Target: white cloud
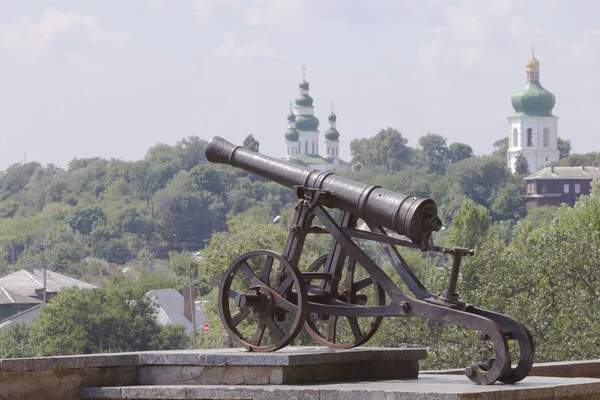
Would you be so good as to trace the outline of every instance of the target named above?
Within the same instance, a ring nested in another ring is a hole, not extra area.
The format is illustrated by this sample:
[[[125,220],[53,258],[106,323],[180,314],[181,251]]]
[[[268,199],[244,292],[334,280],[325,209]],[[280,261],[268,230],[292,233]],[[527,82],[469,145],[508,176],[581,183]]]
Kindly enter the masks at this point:
[[[270,45],[266,41],[264,37],[260,36],[245,36],[243,37],[234,31],[225,33],[222,45],[214,51],[214,56],[218,59],[232,59],[237,62],[240,62],[257,58],[268,58],[280,60],[284,60],[287,58],[280,54]]]
[[[572,57],[570,61],[574,61],[578,63],[591,64],[598,62],[600,59],[600,29],[588,29],[584,31],[582,40],[578,43],[573,44],[571,47],[571,53]]]
[[[227,5],[238,9],[242,8],[242,1],[249,1],[247,0],[192,0],[192,7],[193,13],[197,21],[203,23],[207,22],[210,16],[212,15],[215,8],[220,5]],[[153,1],[162,1],[160,0],[150,0]]]
[[[22,59],[34,60],[40,57],[52,45],[62,40],[73,41],[77,45],[84,47],[90,46],[123,45],[130,41],[129,33],[123,32],[114,32],[102,29],[95,18],[90,15],[60,12],[53,8],[49,8],[42,15],[38,21],[33,21],[27,18],[22,19],[19,23],[11,26],[0,38],[0,47],[16,52]]]
[[[253,7],[244,7],[244,15],[246,23],[251,26],[268,26],[282,28],[297,28],[302,26],[303,0],[255,0]]]

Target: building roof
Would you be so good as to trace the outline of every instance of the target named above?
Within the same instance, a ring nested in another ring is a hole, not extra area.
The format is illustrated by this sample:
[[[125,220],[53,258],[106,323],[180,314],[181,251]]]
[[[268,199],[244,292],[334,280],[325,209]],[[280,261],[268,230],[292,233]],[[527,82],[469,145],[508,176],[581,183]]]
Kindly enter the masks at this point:
[[[193,325],[184,314],[184,297],[175,289],[157,289],[155,290],[150,290],[147,295],[149,295],[153,297],[157,304],[157,322],[162,325],[184,325],[188,335],[193,332]],[[208,319],[200,309],[196,305],[195,309],[196,313],[195,317],[196,323],[196,331],[202,330],[202,325],[208,322]]]
[[[0,286],[0,304],[35,304],[42,303],[42,301],[31,297],[22,295]]]
[[[31,323],[33,320],[39,313],[41,309],[41,304],[39,304],[5,319],[0,323],[0,329],[6,328],[12,324],[19,323]]]
[[[530,175],[524,178],[527,180],[540,179],[580,179],[591,180],[600,179],[600,168],[594,167],[581,166],[579,167],[545,167]]]
[[[44,279],[43,272],[37,269],[33,269],[33,273],[23,269],[0,278],[0,286],[24,296],[36,296],[36,290],[43,289]],[[47,292],[57,292],[61,289],[67,287],[75,286],[81,289],[94,289],[99,287],[70,277],[69,277],[53,271],[47,270],[46,277],[46,288]]]

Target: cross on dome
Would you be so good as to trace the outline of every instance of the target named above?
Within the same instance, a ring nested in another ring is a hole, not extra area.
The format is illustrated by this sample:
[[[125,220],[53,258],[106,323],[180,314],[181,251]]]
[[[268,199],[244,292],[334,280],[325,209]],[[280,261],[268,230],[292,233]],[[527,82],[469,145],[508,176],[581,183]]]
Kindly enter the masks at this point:
[[[305,80],[305,73],[308,68],[304,66],[306,65],[304,63],[301,69],[303,74],[303,80]]]

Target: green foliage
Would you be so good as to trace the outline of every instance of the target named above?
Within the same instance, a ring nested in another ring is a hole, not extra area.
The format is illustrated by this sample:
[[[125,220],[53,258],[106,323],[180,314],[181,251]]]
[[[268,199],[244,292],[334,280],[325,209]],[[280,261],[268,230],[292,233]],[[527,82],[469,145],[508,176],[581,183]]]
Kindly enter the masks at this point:
[[[507,136],[502,139],[498,140],[493,143],[494,150],[492,154],[492,155],[500,158],[506,161],[509,144],[508,136]]]
[[[75,230],[85,235],[90,234],[94,228],[101,226],[106,224],[107,218],[101,207],[93,205],[95,206],[85,206],[76,208],[73,212],[67,219],[67,221],[74,231]]]
[[[351,162],[357,169],[377,167],[390,172],[398,171],[412,162],[412,149],[406,145],[407,141],[398,130],[389,127],[379,131],[374,137],[370,138],[355,139],[351,141],[350,147],[352,158]]]
[[[154,314],[155,309],[150,299],[133,293],[131,290],[121,291],[99,289],[93,290],[63,289],[53,301],[42,309],[32,328],[32,337],[36,345],[36,353],[44,356],[58,355],[153,350],[162,350],[179,348],[187,342],[183,327],[170,328],[166,329],[157,324]]]
[[[492,204],[491,209],[495,220],[518,220],[524,217],[526,213],[526,202],[525,204],[526,186],[524,180],[517,177],[511,177],[506,185],[500,189]]]
[[[457,163],[449,169],[448,175],[453,177],[455,183],[454,192],[465,196],[489,209],[492,205],[498,193],[506,184],[509,180],[510,173],[507,168],[504,160],[489,156],[480,156],[470,158]]]
[[[565,140],[559,137],[557,139],[557,145],[559,152],[559,159],[561,160],[569,156],[571,151],[571,145],[570,140]]]
[[[472,148],[468,145],[463,143],[452,143],[449,147],[448,155],[449,161],[452,164],[459,162],[472,156],[473,152]]]
[[[0,359],[7,358],[14,358],[31,357],[35,355],[34,348],[34,343],[31,337],[31,326],[28,324],[12,324],[0,330]]]
[[[252,134],[251,134],[247,136],[246,137],[243,142],[243,147],[250,150],[258,153],[260,144]]]
[[[530,173],[529,166],[525,156],[521,153],[520,152],[515,161],[515,173],[518,175],[525,175]]]
[[[572,154],[564,158],[560,159],[561,160],[554,165],[563,166],[600,166],[600,152],[589,152],[591,153],[577,154]]]
[[[448,147],[446,145],[446,138],[433,133],[429,133],[419,139],[419,144],[423,150],[423,154],[430,173],[444,175],[448,161],[449,151]]]
[[[470,199],[466,199],[462,203],[459,210],[454,215],[449,238],[450,242],[458,246],[469,248],[474,248],[482,243],[486,240],[492,220],[488,210],[484,207],[476,204]]]

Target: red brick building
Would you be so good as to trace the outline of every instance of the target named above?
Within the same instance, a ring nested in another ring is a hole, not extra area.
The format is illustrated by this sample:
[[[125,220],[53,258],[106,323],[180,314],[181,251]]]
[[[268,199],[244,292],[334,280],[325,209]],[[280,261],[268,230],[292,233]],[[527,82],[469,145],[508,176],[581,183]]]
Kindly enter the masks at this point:
[[[525,178],[526,182],[526,205],[527,209],[532,209],[537,207],[546,205],[553,206],[558,206],[565,203],[572,207],[581,195],[589,195],[590,191],[590,185],[592,180],[600,179],[600,168],[582,166],[580,167],[548,167],[541,169]]]

